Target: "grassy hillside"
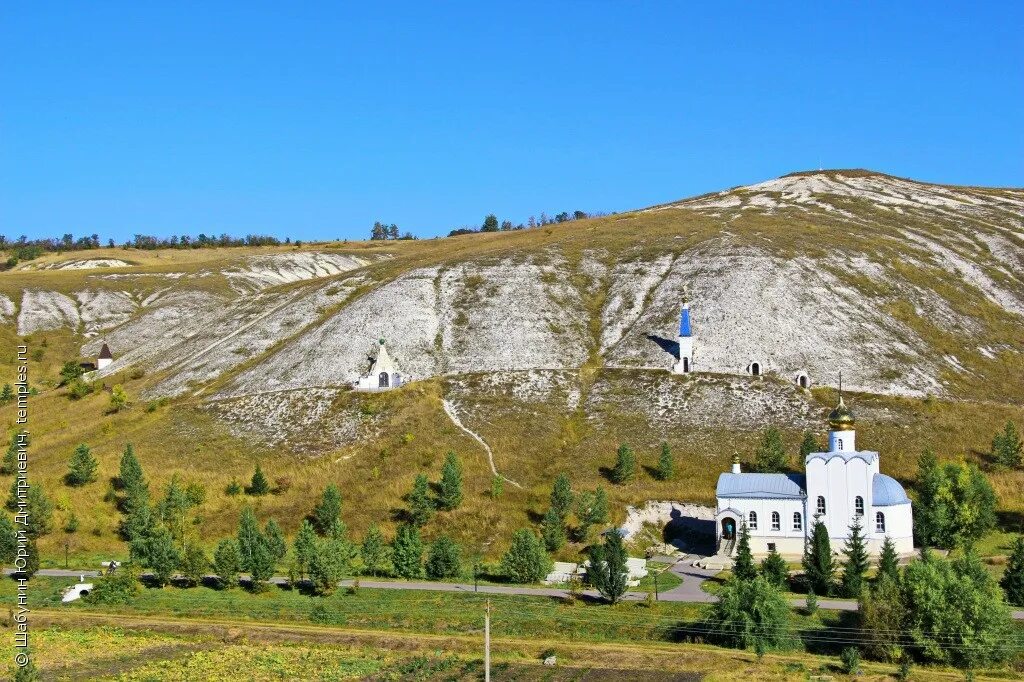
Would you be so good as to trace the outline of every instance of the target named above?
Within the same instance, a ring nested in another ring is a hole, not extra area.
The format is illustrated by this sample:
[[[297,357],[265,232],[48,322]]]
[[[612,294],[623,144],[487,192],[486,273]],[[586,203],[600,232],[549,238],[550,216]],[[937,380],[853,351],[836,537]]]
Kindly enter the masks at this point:
[[[156,492],[174,475],[207,488],[193,534],[209,545],[233,529],[243,504],[254,504],[261,518],[276,517],[291,534],[327,482],[338,482],[345,497],[345,519],[358,536],[373,521],[392,527],[414,476],[423,470],[436,480],[446,451],[458,452],[465,466],[467,499],[460,510],[438,515],[426,528],[427,537],[449,531],[468,547],[497,555],[515,528],[538,523],[554,475],[568,470],[577,489],[607,488],[616,522],[628,505],[661,498],[713,504],[714,481],[737,451],[747,460],[766,426],[780,426],[793,454],[805,428],[821,434],[840,370],[860,416],[859,445],[882,452],[882,470],[908,483],[922,447],[989,466],[985,454],[993,433],[1009,418],[1024,425],[1024,285],[1019,277],[1024,251],[1021,190],[940,187],[869,173],[807,174],[640,211],[519,231],[410,242],[351,242],[282,247],[154,251],[112,249],[48,255],[0,275],[0,292],[10,304],[0,326],[0,382],[14,379],[14,346],[23,341],[31,348],[32,475],[58,504],[58,527],[73,512],[82,524],[76,533],[55,532],[40,543],[48,561],[87,560],[125,552],[115,533],[118,515],[107,489],[123,445],[132,441]],[[102,390],[75,402],[56,384],[61,363],[93,354],[101,341],[109,341],[118,362],[96,378],[97,386],[125,385],[134,402],[129,410],[114,415]],[[396,392],[374,395],[351,393],[346,383],[365,368],[366,350],[381,335],[416,382]],[[677,454],[677,479],[657,482],[647,470],[626,486],[613,486],[605,477],[619,442],[629,442],[650,467],[664,439]],[[698,373],[682,378],[668,374],[678,305],[685,298],[694,304]],[[78,490],[62,484],[68,458],[77,443],[89,443],[100,460],[100,479]],[[1023,473],[991,470],[1006,523],[1015,528],[1024,512]],[[246,483],[258,461],[271,479],[289,478],[289,490],[262,498],[228,497],[223,490],[233,478]],[[445,415],[443,400],[493,449],[496,469],[512,481],[497,501],[489,496],[492,474],[484,450]],[[127,266],[68,270],[40,268],[93,257],[122,260]],[[768,377],[747,377],[743,366],[752,358],[767,361]],[[791,375],[809,367],[813,390],[797,390]],[[0,414],[11,434],[14,407],[5,406]]]

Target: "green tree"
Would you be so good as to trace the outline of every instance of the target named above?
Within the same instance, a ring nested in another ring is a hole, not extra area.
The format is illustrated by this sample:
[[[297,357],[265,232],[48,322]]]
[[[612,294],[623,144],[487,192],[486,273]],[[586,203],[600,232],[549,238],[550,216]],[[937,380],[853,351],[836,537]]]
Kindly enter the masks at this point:
[[[619,447],[617,451],[617,459],[616,464],[611,473],[611,478],[614,483],[620,484],[625,483],[633,479],[635,475],[636,465],[635,455],[632,450],[627,444],[623,443]]]
[[[29,658],[24,666],[17,666],[12,677],[12,682],[37,682],[42,679],[41,675],[35,663],[34,658]]]
[[[858,610],[860,615],[861,627],[864,634],[862,638],[867,654],[874,659],[889,662],[899,661],[904,656],[903,641],[903,630],[906,613],[897,573],[896,579],[887,574],[880,574],[870,590],[864,590],[860,596]]]
[[[426,575],[434,580],[457,577],[461,572],[461,549],[449,536],[441,535],[430,546],[426,566]]]
[[[304,519],[300,525],[293,544],[293,554],[301,577],[304,577],[310,566],[317,549],[317,539],[315,531],[312,525],[308,520]]]
[[[229,538],[220,541],[215,550],[213,562],[213,570],[216,575],[221,586],[225,588],[237,587],[241,568],[242,560],[237,541]]]
[[[12,565],[16,558],[18,545],[17,538],[17,532],[12,522],[7,514],[0,512],[0,566],[8,566]]]
[[[493,501],[500,498],[503,493],[504,482],[501,476],[497,474],[492,476],[490,494]]]
[[[576,497],[576,512],[579,525],[575,531],[576,539],[584,543],[589,535],[591,527],[606,524],[608,517],[608,504],[607,495],[603,488],[599,487],[593,492],[584,491]]]
[[[315,593],[321,595],[327,595],[332,593],[341,579],[343,572],[338,553],[331,550],[330,545],[335,540],[329,539],[316,541],[316,548],[309,566],[310,579]]]
[[[63,365],[59,373],[61,380],[59,385],[63,386],[82,376],[84,374],[84,370],[77,361],[66,361]]]
[[[808,455],[817,452],[821,452],[823,449],[814,434],[810,431],[805,431],[803,437],[800,447],[800,456],[801,462],[805,460]]]
[[[180,546],[184,547],[184,537],[188,523],[188,513],[192,506],[181,484],[177,474],[173,474],[166,488],[164,497],[157,506],[157,514],[171,532],[173,538]]]
[[[889,536],[886,536],[881,547],[878,564],[878,569],[874,581],[876,582],[885,576],[895,582],[899,580],[899,574],[898,555],[895,548],[895,544]]]
[[[7,404],[13,401],[15,397],[15,394],[12,385],[9,383],[5,383],[0,391],[0,404]]]
[[[134,449],[131,443],[126,443],[120,462],[118,482],[122,489],[126,490],[129,494],[137,488],[145,488],[147,485],[141,465],[135,454]]]
[[[454,452],[448,451],[442,469],[441,479],[439,485],[439,507],[444,510],[454,510],[461,505],[463,498],[463,471],[462,466]]]
[[[785,472],[789,465],[789,459],[779,430],[771,426],[766,432],[755,453],[755,468],[761,472]]]
[[[399,577],[410,579],[422,577],[423,569],[422,565],[423,547],[419,529],[415,524],[402,524],[398,528],[392,548],[392,561],[395,572]]]
[[[1010,615],[999,587],[972,552],[952,562],[928,556],[912,562],[904,570],[901,585],[906,612],[904,630],[914,652],[922,659],[970,670],[1006,661],[1015,648]]]
[[[275,564],[283,559],[287,552],[287,546],[283,532],[279,525],[274,519],[269,519],[264,528],[264,536],[266,545],[272,560]]]
[[[785,588],[788,580],[788,567],[786,562],[777,551],[773,550],[762,560],[760,567],[760,574],[771,584],[780,589]]]
[[[493,214],[488,214],[485,218],[481,227],[481,232],[497,232],[499,229],[499,222],[497,217]]]
[[[915,506],[915,528],[922,546],[957,547],[969,548],[973,543],[994,527],[996,498],[993,488],[985,476],[975,465],[951,462],[940,466],[932,453],[926,451],[920,458],[917,484],[918,502]]]
[[[827,529],[821,519],[815,519],[812,529],[811,537],[806,545],[803,560],[803,566],[808,583],[817,595],[826,596],[831,595],[836,568]]]
[[[749,580],[757,577],[757,569],[753,559],[749,541],[750,535],[746,522],[741,523],[736,553],[736,557],[734,560],[732,571],[738,580]]]
[[[541,541],[534,532],[528,529],[519,529],[514,533],[510,548],[502,557],[500,566],[503,574],[509,578],[512,582],[526,584],[539,582],[549,573],[552,565],[550,558],[545,551]]]
[[[237,542],[241,560],[241,568],[251,574],[254,570],[254,563],[257,559],[256,555],[260,548],[265,549],[265,539],[259,527],[254,511],[247,506],[242,509],[237,532]]]
[[[262,496],[270,493],[270,485],[258,462],[251,479],[250,485],[247,491],[249,495],[258,496]]]
[[[31,537],[28,542],[26,548],[25,566],[18,571],[18,575],[22,575],[28,578],[33,577],[40,567],[40,557],[36,538]]]
[[[992,443],[992,454],[996,462],[1004,466],[1015,468],[1020,468],[1022,464],[1022,455],[1024,455],[1024,446],[1013,422],[1007,421],[1003,431],[994,437]]]
[[[423,526],[429,521],[434,511],[434,504],[430,496],[429,482],[425,474],[418,474],[414,481],[413,487],[407,498],[409,506],[408,519],[417,526]]]
[[[182,558],[175,545],[174,539],[169,530],[161,526],[156,529],[154,533],[142,540],[146,546],[141,555],[145,557],[144,566],[151,569],[154,582],[161,586],[166,586],[181,563]]]
[[[376,577],[383,567],[386,560],[387,547],[383,534],[377,525],[373,523],[367,531],[361,547],[361,553],[364,569]]]
[[[572,491],[570,479],[566,473],[562,472],[556,477],[550,497],[551,507],[560,517],[564,521],[572,507],[574,496]]]
[[[661,450],[658,462],[657,473],[659,480],[666,481],[671,480],[674,475],[674,456],[667,442],[661,443]]]
[[[849,533],[843,551],[846,558],[843,564],[843,572],[841,580],[841,588],[844,596],[854,598],[859,597],[865,583],[865,577],[869,567],[869,560],[860,520],[860,516],[855,516],[853,522],[849,528]]]
[[[187,584],[193,586],[201,584],[207,572],[210,568],[210,561],[202,547],[194,543],[190,543],[186,547],[182,555],[182,559],[180,567],[181,572]]]
[[[148,535],[153,528],[155,520],[149,497],[149,491],[144,486],[138,486],[130,491],[124,503],[124,516],[120,524],[120,533],[123,539],[129,542]]]
[[[242,493],[243,489],[240,483],[234,477],[225,488],[225,494],[231,497],[237,496]]]
[[[1015,542],[1007,564],[1006,570],[999,584],[1004,591],[1007,603],[1017,606],[1024,606],[1024,536],[1018,536]]]
[[[542,535],[545,547],[549,552],[554,552],[561,548],[565,543],[566,539],[565,524],[563,518],[555,507],[551,507],[546,513],[543,520]]]
[[[13,436],[0,464],[0,474],[5,475],[13,475],[17,470],[17,461],[19,449],[19,435]]]
[[[96,471],[98,463],[87,444],[81,443],[74,450],[69,461],[69,471],[66,477],[67,483],[72,486],[81,486],[96,480]]]
[[[248,568],[250,575],[250,582],[252,590],[258,592],[264,589],[268,580],[273,576],[274,560],[270,550],[264,538],[261,538],[254,546],[248,561]]]
[[[613,604],[617,603],[628,589],[628,578],[627,555],[623,543],[621,534],[616,530],[605,533],[603,544],[596,544],[591,547],[589,553],[590,565],[587,571],[587,576],[590,582],[607,601]]]
[[[313,521],[317,531],[324,535],[328,534],[334,523],[340,519],[342,502],[341,494],[339,489],[336,484],[331,483],[325,488],[322,494],[321,499],[313,511]]]
[[[28,536],[32,538],[38,538],[48,534],[53,531],[53,504],[46,495],[41,484],[32,483],[29,487],[26,501],[28,516],[28,524],[25,530]]]
[[[763,577],[757,577],[751,580],[729,579],[719,592],[719,601],[709,607],[708,620],[715,631],[719,632],[727,644],[742,648],[752,647],[762,650],[784,645],[788,627],[789,605],[780,590]]]
[[[118,384],[113,386],[110,398],[110,403],[111,411],[116,413],[121,411],[128,407],[129,401],[129,397],[122,385]]]
[[[939,546],[945,530],[949,526],[948,491],[944,473],[933,451],[926,448],[918,458],[918,470],[915,487],[918,495],[917,504],[914,505],[914,531],[918,543],[922,546]]]

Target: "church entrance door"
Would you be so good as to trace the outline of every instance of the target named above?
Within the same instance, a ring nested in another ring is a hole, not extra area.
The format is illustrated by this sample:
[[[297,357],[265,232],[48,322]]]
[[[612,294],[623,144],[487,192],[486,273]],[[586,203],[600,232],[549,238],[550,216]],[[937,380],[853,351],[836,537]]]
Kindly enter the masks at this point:
[[[381,372],[379,376],[379,388],[385,388],[389,386],[389,376],[387,372]]]
[[[728,517],[723,519],[721,523],[722,527],[722,538],[726,540],[732,540],[735,536],[735,532],[736,524],[734,519]]]

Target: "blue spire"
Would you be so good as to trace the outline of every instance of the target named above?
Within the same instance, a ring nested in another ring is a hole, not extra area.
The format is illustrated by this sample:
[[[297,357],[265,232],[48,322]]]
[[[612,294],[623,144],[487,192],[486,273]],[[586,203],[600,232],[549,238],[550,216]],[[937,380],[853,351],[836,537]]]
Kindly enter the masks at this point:
[[[691,337],[691,328],[689,310],[688,304],[684,304],[682,308],[680,321],[679,334],[680,337]]]

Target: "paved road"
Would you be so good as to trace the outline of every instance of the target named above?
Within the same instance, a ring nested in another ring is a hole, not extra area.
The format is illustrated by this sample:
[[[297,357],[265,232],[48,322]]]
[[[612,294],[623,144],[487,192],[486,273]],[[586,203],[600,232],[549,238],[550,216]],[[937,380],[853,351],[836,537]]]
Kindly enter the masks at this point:
[[[569,596],[568,589],[516,586],[480,585],[476,588],[471,584],[418,581],[400,582],[396,581],[368,580],[360,578],[359,583],[361,587],[376,589],[388,589],[449,592],[551,597],[564,598]],[[670,590],[659,593],[659,601],[690,603],[710,603],[716,601],[716,597],[702,590],[701,583],[715,575],[717,571],[697,568],[691,565],[693,557],[687,557],[674,563],[668,570],[683,578],[683,583]],[[40,569],[36,575],[52,577],[64,577],[77,579],[81,576],[92,578],[101,575],[100,571],[80,571],[60,569]],[[858,606],[855,601],[827,599],[818,599],[818,608],[828,610],[856,611]],[[629,591],[624,596],[623,601],[638,601],[647,599],[648,592]],[[288,579],[283,576],[275,576],[268,581],[274,584],[288,584]],[[600,596],[595,590],[584,590],[581,595],[598,600]],[[1013,610],[1010,615],[1017,620],[1024,620],[1024,610]],[[791,599],[790,603],[795,607],[802,607],[806,603],[804,599]],[[345,587],[352,585],[353,580],[342,580],[340,586]],[[9,575],[13,572],[9,569],[4,569],[3,573]]]

